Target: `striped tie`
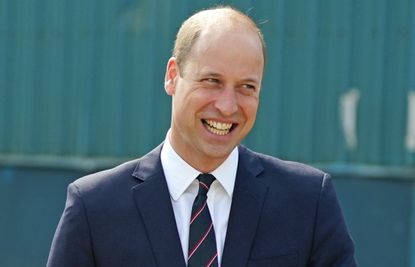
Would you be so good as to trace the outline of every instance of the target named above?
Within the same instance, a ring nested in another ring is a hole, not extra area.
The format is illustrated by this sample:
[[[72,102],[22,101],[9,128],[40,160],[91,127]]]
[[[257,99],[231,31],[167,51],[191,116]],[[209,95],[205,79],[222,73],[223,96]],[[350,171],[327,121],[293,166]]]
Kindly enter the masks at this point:
[[[194,202],[192,209],[192,213],[190,222],[189,243],[188,263],[188,267],[214,267],[218,266],[216,243],[214,229],[208,207],[206,202],[207,200],[207,193],[211,184],[216,178],[210,174],[200,174],[197,179],[199,180],[199,190]]]

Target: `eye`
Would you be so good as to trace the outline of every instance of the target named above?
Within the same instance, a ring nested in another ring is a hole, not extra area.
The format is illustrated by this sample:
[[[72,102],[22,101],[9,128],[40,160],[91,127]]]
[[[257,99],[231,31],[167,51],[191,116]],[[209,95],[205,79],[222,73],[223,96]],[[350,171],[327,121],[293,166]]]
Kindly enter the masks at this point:
[[[211,88],[220,88],[222,84],[222,81],[218,78],[208,77],[210,78],[203,78],[201,81],[206,87]]]
[[[251,90],[255,91],[256,89],[256,87],[254,85],[250,84],[244,84],[243,83],[242,88]]]
[[[248,96],[250,96],[257,95],[258,91],[258,89],[255,84],[248,83],[244,83],[239,86],[238,87],[238,91],[242,94]]]
[[[219,84],[220,83],[219,79],[215,78],[207,78],[203,80],[205,81],[212,84]]]

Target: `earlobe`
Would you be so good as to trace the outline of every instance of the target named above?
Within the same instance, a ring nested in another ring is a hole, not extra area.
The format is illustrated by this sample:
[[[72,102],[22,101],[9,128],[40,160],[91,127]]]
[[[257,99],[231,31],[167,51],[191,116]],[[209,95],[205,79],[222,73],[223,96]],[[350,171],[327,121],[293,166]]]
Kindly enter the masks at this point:
[[[166,69],[165,79],[165,83],[164,84],[165,90],[168,95],[173,95],[175,92],[176,80],[177,74],[178,76],[178,71],[175,57],[171,57],[168,61]]]

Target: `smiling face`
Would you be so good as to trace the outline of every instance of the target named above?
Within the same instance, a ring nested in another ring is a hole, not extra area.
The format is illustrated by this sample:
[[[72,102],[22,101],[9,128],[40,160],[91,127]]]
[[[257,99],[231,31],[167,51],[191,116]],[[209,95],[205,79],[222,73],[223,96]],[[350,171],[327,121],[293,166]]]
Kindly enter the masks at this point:
[[[248,133],[254,124],[259,100],[259,94],[262,77],[264,61],[261,43],[256,32],[246,26],[230,24],[226,26],[215,24],[203,29],[188,58],[180,70],[174,57],[168,61],[165,82],[165,88],[167,93],[172,96],[172,116],[170,142],[177,153],[194,168],[202,172],[210,172],[219,166]]]

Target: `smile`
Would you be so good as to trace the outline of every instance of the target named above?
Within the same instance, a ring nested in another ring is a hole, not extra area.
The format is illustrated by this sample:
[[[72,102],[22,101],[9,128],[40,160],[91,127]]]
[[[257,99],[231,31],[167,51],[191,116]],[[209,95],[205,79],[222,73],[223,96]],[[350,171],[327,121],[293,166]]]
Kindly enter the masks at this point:
[[[210,132],[216,135],[218,135],[222,136],[227,134],[231,131],[233,124],[231,123],[224,123],[211,120],[202,120],[203,123]]]

